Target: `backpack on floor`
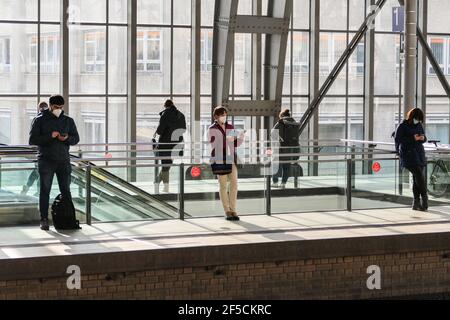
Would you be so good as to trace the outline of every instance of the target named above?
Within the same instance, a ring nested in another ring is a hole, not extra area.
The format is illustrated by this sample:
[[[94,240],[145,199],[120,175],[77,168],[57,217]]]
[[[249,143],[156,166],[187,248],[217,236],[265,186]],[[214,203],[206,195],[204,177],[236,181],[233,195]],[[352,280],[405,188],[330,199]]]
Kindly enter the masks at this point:
[[[58,195],[55,199],[52,205],[51,209],[51,213],[55,229],[60,230],[77,230],[81,229],[79,224],[79,220],[76,220],[76,215],[74,206],[72,200],[64,199],[62,195]]]

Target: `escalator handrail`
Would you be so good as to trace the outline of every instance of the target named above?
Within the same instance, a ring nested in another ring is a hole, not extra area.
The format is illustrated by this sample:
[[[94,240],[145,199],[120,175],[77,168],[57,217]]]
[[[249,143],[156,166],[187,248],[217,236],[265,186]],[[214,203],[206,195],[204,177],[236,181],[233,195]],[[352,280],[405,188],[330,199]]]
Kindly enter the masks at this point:
[[[121,186],[130,190],[136,194],[140,197],[147,201],[153,202],[175,212],[179,212],[177,208],[167,203],[156,198],[150,194],[117,176],[113,174],[102,168],[99,168],[94,164],[90,162],[84,161],[79,157],[71,154],[71,157],[81,160],[79,163],[84,163],[84,164],[92,167],[96,167],[96,171],[110,179]],[[121,191],[120,189],[117,190]]]

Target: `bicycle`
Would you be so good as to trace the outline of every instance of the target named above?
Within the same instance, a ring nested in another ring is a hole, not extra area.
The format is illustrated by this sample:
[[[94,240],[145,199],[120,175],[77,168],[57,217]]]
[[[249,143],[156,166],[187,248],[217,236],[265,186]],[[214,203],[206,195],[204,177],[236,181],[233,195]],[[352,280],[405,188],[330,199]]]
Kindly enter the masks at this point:
[[[436,198],[440,198],[446,195],[450,185],[450,171],[445,161],[441,159],[433,160],[427,162],[427,187],[429,194]],[[437,147],[440,141],[434,140],[430,140],[429,143],[433,143]]]

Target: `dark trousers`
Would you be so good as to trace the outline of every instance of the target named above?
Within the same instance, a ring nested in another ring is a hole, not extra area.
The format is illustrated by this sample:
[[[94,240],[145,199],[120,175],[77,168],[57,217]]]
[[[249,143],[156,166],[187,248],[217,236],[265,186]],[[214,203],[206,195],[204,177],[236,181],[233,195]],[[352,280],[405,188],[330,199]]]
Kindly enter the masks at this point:
[[[290,176],[291,170],[291,163],[281,163],[280,162],[278,171],[273,177],[273,181],[274,183],[278,183],[280,177],[282,177],[282,184],[286,184]]]
[[[412,173],[413,177],[413,189],[414,199],[419,201],[421,196],[423,200],[427,198],[427,189],[426,184],[425,169],[424,167],[416,166],[414,167],[408,167],[407,169]]]
[[[54,175],[56,174],[60,191],[63,197],[67,199],[72,199],[70,190],[71,176],[72,169],[71,166],[70,161],[52,161],[41,159],[38,162],[38,168],[40,179],[40,189],[39,206],[41,217],[41,219],[48,219],[49,202],[49,198],[53,181]]]

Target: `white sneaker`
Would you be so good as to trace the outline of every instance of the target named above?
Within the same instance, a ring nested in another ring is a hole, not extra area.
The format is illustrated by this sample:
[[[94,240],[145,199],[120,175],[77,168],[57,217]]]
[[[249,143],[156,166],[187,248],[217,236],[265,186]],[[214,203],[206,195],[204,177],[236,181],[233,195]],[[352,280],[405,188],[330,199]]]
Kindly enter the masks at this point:
[[[163,192],[168,193],[169,193],[169,184],[165,184],[164,183]]]
[[[271,187],[277,189],[275,188],[279,188],[279,184],[277,183],[273,183],[271,186]]]
[[[284,190],[285,188],[286,190],[286,184],[281,184],[280,189]]]

